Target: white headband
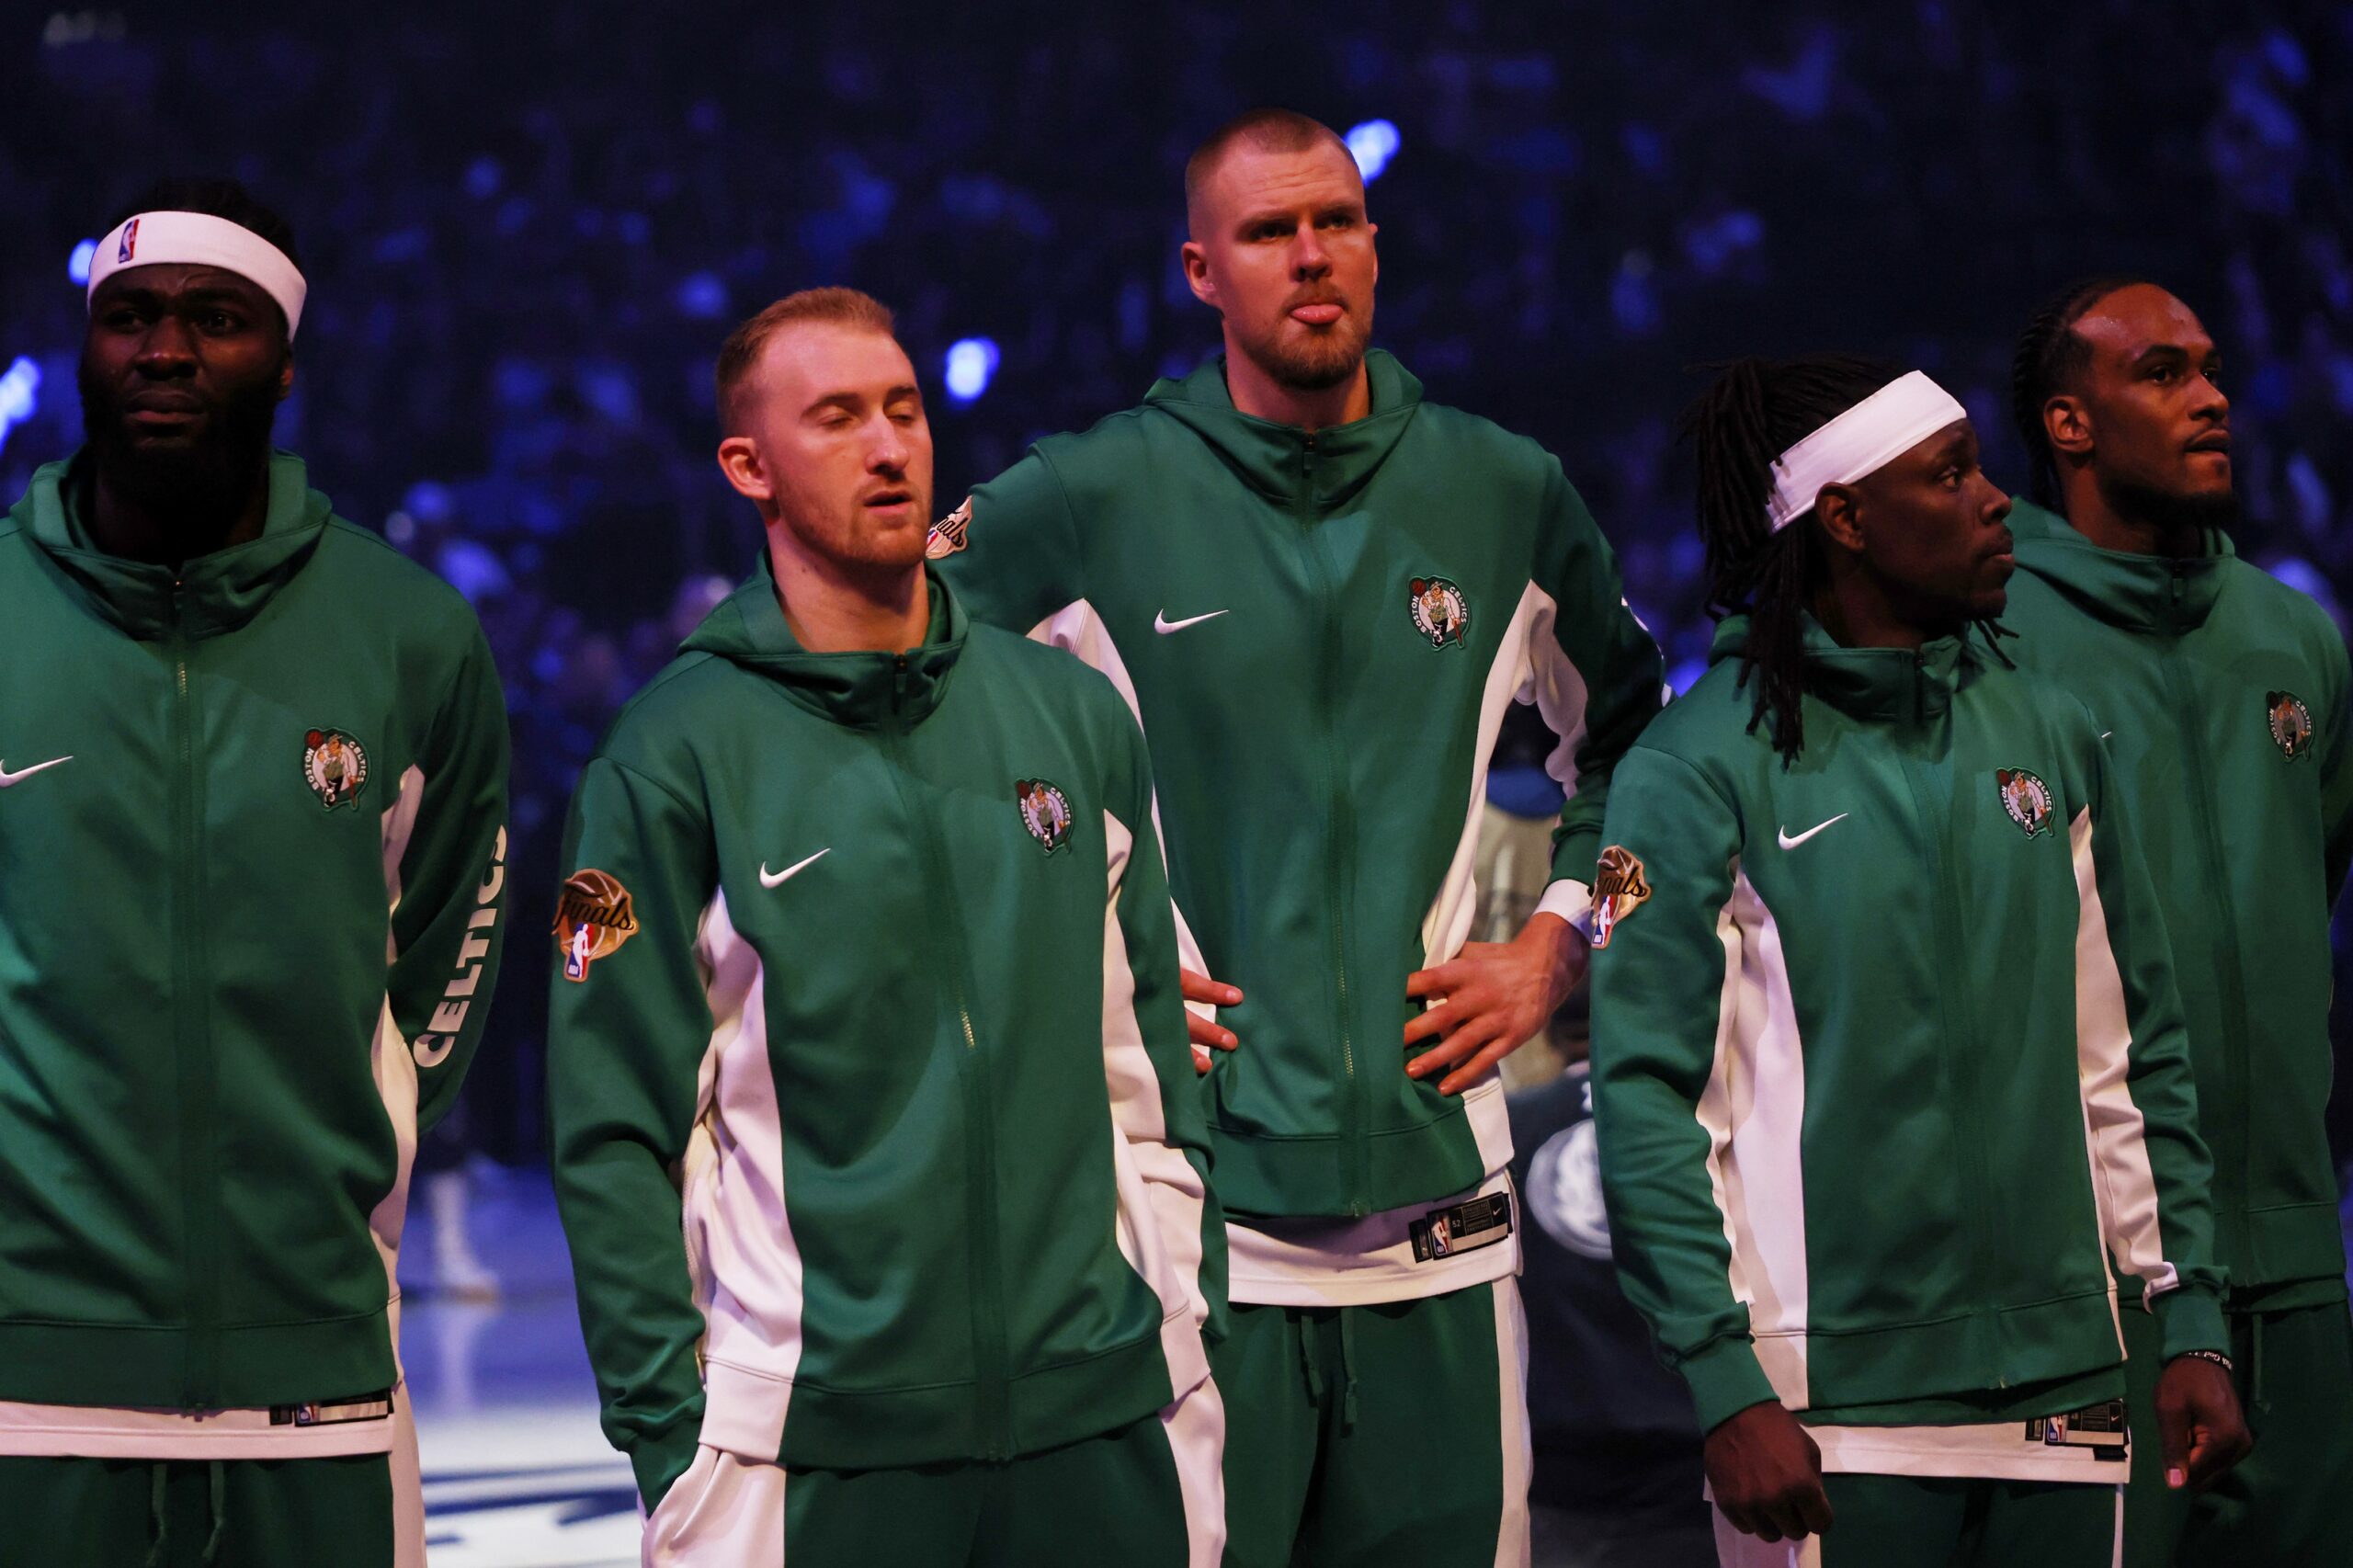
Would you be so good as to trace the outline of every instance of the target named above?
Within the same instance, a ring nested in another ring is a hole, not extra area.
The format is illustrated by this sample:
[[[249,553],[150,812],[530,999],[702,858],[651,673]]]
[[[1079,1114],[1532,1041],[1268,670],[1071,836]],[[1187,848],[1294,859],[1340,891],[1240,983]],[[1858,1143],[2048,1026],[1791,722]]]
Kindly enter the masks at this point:
[[[85,300],[93,299],[102,281],[117,271],[142,266],[173,264],[217,267],[248,279],[267,293],[284,312],[290,341],[298,327],[308,287],[301,274],[286,254],[254,232],[226,219],[197,212],[161,210],[135,215],[100,241],[92,260]]]
[[[1851,483],[1872,473],[1922,440],[1968,415],[1962,405],[1925,373],[1915,370],[1902,376],[1795,443],[1775,461],[1775,485],[1766,508],[1774,532],[1813,508],[1823,486]]]

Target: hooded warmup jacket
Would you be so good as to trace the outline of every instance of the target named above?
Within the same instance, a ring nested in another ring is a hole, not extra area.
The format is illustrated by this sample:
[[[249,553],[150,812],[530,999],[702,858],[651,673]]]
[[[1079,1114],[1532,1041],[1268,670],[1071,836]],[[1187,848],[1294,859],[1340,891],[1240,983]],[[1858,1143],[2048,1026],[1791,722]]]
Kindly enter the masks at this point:
[[[2090,1449],[2040,1450],[2018,1422],[2121,1394],[2112,1274],[2138,1279],[2163,1322],[2167,1352],[2223,1346],[2195,1088],[2159,909],[2090,715],[2061,689],[2006,665],[1973,634],[1908,650],[1842,648],[1808,622],[1802,752],[1786,767],[1736,677],[1746,621],[1721,629],[1712,669],[1654,722],[1619,767],[1596,895],[1592,1068],[1602,1174],[1622,1282],[1708,1426],[1769,1398],[1813,1416],[1829,1469],[2030,1476],[2091,1458]],[[2005,1397],[2040,1392],[2056,1403],[2002,1412]]]
[[[904,654],[807,653],[795,642],[764,564],[620,716],[580,780],[566,836],[550,1042],[556,1185],[608,1436],[631,1459],[649,1510],[703,1446],[789,1468],[864,1469],[1011,1458],[1108,1432],[1166,1405],[1208,1376],[1202,1333],[1223,1309],[1223,1248],[1177,986],[1176,952],[1141,735],[1111,687],[1076,663],[967,618],[935,582],[926,641]]]
[[[2019,663],[2063,681],[2092,710],[2149,853],[2186,1013],[2204,1138],[2213,1152],[2216,1248],[2236,1300],[2279,1309],[2343,1300],[2346,1262],[2325,1113],[2332,1079],[2330,916],[2353,852],[2353,686],[2343,636],[2318,604],[2237,557],[2226,534],[2211,531],[2208,554],[2180,561],[2100,550],[2048,510],[2020,503],[2011,516],[2018,564],[2006,617]]]
[[[1070,650],[1111,677],[1150,737],[1185,965],[1241,987],[1246,1000],[1221,1016],[1243,1045],[1219,1056],[1204,1085],[1222,1198],[1231,1214],[1234,1300],[1308,1305],[1410,1299],[1502,1277],[1517,1264],[1517,1242],[1433,1256],[1409,1235],[1437,1202],[1506,1189],[1511,1142],[1497,1075],[1452,1096],[1406,1075],[1407,975],[1456,955],[1474,917],[1472,872],[1486,764],[1509,701],[1534,701],[1560,741],[1547,767],[1570,793],[1543,910],[1582,917],[1611,767],[1661,701],[1659,653],[1624,604],[1616,557],[1552,455],[1483,419],[1422,401],[1421,385],[1389,354],[1370,353],[1370,415],[1313,433],[1237,413],[1218,358],[1084,433],[1044,439],[935,531],[944,570],[979,618]]]
[[[396,1384],[394,1268],[416,1135],[449,1107],[483,1028],[500,944],[508,738],[501,694],[481,629],[461,597],[372,536],[334,517],[294,456],[273,457],[261,537],[170,568],[103,554],[85,529],[88,468],[80,459],[45,466],[0,528],[0,616],[11,650],[0,663],[0,1454],[245,1459],[385,1450],[392,1440],[387,1397]]]

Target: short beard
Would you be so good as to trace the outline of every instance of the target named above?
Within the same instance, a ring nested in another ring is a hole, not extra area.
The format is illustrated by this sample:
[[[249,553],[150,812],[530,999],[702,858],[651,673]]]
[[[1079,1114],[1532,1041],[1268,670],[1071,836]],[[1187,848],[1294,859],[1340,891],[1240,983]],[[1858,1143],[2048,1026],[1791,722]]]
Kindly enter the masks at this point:
[[[1282,337],[1279,327],[1276,336],[1255,347],[1250,357],[1269,378],[1284,387],[1302,392],[1324,392],[1353,378],[1364,361],[1369,337],[1369,323],[1360,324],[1356,317],[1345,314],[1326,335],[1294,343]]]
[[[186,446],[143,447],[132,439],[124,399],[117,388],[94,379],[85,363],[78,374],[85,437],[97,469],[116,494],[160,517],[187,518],[192,524],[228,516],[246,504],[268,458],[279,399],[277,371],[244,387],[224,392],[211,410],[210,427],[201,440]]]
[[[2114,516],[2152,525],[2163,537],[2201,540],[2208,529],[2230,532],[2239,521],[2240,506],[2234,488],[2219,494],[2185,494],[2163,489],[2129,475],[2096,472],[2094,476],[2103,500]]]

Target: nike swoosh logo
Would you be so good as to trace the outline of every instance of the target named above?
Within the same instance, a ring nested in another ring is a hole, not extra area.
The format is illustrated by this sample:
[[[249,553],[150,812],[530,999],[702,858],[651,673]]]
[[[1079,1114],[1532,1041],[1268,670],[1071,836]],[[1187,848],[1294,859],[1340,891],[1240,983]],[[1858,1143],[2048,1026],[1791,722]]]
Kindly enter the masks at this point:
[[[8,788],[34,775],[73,760],[71,755],[24,768],[12,774],[6,771],[5,762],[0,760],[0,789]]]
[[[1167,619],[1164,610],[1155,616],[1154,631],[1163,635],[1170,634],[1228,613],[1227,609],[1222,609],[1172,621]]]
[[[1799,846],[1837,823],[1846,819],[1850,813],[1843,812],[1799,835],[1791,835],[1785,829],[1779,832],[1779,846],[1785,851]]]
[[[830,846],[779,872],[770,873],[763,862],[759,874],[763,888],[774,889],[791,878],[810,865],[830,852]]]

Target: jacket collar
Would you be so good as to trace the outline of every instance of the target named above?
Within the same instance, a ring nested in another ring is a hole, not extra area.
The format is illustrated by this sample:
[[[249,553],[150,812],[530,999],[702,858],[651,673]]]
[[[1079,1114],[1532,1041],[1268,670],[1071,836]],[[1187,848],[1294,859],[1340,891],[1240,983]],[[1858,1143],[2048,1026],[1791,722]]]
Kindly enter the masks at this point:
[[[1148,392],[1144,406],[1183,423],[1216,452],[1249,487],[1266,498],[1287,506],[1296,506],[1309,485],[1307,454],[1313,456],[1311,505],[1320,513],[1345,504],[1373,477],[1412,422],[1422,399],[1422,385],[1387,351],[1373,348],[1366,356],[1373,410],[1363,419],[1313,432],[1247,415],[1235,410],[1225,378],[1225,358],[1222,354],[1181,380],[1161,380]]]
[[[904,654],[861,652],[815,653],[800,645],[786,619],[765,550],[752,573],[734,593],[716,606],[682,646],[682,652],[708,652],[773,682],[796,704],[835,723],[858,729],[904,728],[922,722],[939,705],[966,643],[970,622],[961,604],[927,562],[925,572],[931,615],[924,643]]]
[[[2198,628],[2208,619],[2221,593],[2234,550],[2228,534],[2218,528],[2207,530],[2208,553],[2177,559],[2109,551],[2097,547],[2059,516],[2031,503],[2018,502],[2008,520],[2017,541],[2016,557],[2019,569],[2031,573],[2078,608],[2105,622],[2134,631],[2176,633]]]
[[[328,527],[332,509],[326,496],[308,487],[306,465],[290,452],[276,451],[268,462],[267,516],[259,538],[171,566],[126,560],[99,551],[87,530],[88,471],[84,452],[40,467],[9,517],[94,611],[136,640],[159,641],[177,631],[195,641],[234,631],[254,619],[307,562]]]
[[[1983,668],[1990,656],[1976,631],[1930,641],[1918,649],[1842,647],[1809,613],[1803,620],[1802,643],[1807,691],[1858,721],[1906,727],[1938,721],[1950,709],[1955,694]],[[1749,617],[1738,613],[1720,623],[1709,658],[1711,664],[1738,655],[1748,641]]]

